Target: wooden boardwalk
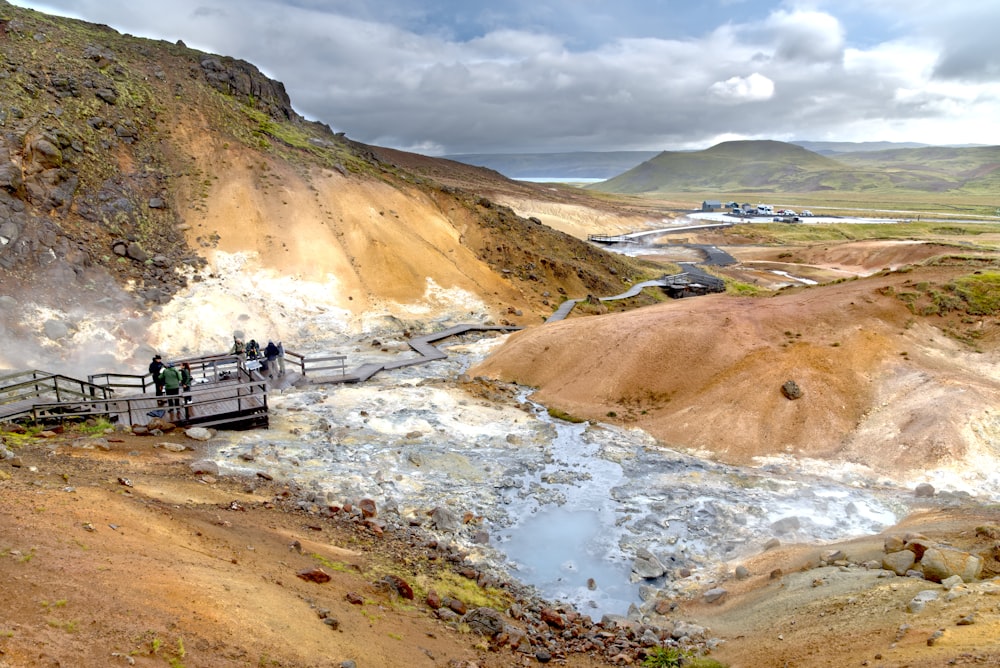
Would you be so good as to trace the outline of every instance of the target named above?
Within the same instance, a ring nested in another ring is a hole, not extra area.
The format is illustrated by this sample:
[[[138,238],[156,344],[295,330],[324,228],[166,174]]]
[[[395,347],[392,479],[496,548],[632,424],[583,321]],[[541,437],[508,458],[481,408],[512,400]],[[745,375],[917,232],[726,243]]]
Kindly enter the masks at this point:
[[[448,355],[436,347],[434,343],[454,336],[458,336],[469,332],[486,331],[499,331],[503,332],[518,331],[521,327],[505,326],[495,326],[472,324],[461,324],[441,331],[413,338],[407,341],[410,348],[420,355],[419,357],[384,363],[365,363],[348,372],[346,368],[340,375],[313,377],[309,377],[309,382],[316,384],[333,383],[354,383],[368,380],[378,372],[425,364],[437,360],[446,359]]]
[[[257,374],[247,371],[241,360],[233,356],[222,355],[183,360],[191,363],[194,383],[191,391],[170,397],[147,393],[154,386],[147,375],[117,374],[99,374],[86,381],[40,372],[25,372],[0,377],[0,420],[27,419],[42,423],[70,418],[105,417],[114,422],[131,426],[146,426],[158,417],[183,427],[208,426],[235,429],[268,426],[267,390],[269,385]],[[62,384],[58,395],[53,391],[52,378]],[[80,386],[81,390],[67,390],[67,386]]]

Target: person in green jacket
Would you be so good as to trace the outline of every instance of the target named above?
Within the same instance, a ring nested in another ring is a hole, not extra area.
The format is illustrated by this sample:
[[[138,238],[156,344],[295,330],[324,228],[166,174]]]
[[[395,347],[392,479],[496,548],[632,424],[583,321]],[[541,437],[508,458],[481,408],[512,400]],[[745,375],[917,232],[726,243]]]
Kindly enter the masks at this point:
[[[168,362],[161,373],[161,377],[163,381],[169,410],[180,405],[179,396],[183,378],[181,371],[171,362]]]

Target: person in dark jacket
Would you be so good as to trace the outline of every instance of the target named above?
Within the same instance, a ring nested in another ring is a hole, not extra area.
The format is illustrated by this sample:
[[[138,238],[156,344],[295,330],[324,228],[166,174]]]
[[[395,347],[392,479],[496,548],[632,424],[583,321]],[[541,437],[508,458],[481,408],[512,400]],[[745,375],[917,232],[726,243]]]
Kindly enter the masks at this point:
[[[279,350],[273,341],[269,341],[264,351],[264,355],[266,360],[266,370],[270,378],[274,379],[275,367],[275,363],[279,355]]]
[[[161,356],[157,354],[153,357],[148,369],[150,375],[154,384],[156,396],[163,396],[164,392],[164,385],[162,377],[162,373],[164,366],[161,360]]]
[[[184,403],[186,404],[191,402],[191,397],[188,393],[190,392],[193,380],[190,365],[188,362],[183,362],[180,369],[181,377],[181,386],[182,390],[185,394],[184,399]]]

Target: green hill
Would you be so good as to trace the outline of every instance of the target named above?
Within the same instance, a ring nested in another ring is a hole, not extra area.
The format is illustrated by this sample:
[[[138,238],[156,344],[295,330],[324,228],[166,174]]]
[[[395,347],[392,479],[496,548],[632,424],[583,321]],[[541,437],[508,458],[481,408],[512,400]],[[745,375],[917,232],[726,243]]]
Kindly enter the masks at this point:
[[[928,192],[960,191],[984,194],[995,190],[1000,178],[1000,147],[969,147],[959,148],[931,147],[859,152],[838,155],[834,158],[820,155],[797,145],[774,141],[733,141],[719,144],[703,151],[689,152],[665,152],[610,180],[590,186],[593,190],[627,194],[659,194],[691,192],[751,192],[800,193],[831,191],[862,192],[884,192],[905,191]]]

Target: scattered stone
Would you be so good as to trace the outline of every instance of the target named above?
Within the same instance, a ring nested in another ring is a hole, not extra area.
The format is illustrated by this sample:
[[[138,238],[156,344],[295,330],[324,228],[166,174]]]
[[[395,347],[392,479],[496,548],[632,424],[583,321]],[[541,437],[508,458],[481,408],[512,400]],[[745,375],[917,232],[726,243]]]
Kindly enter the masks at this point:
[[[429,607],[434,610],[440,609],[443,605],[442,599],[438,593],[434,590],[430,590],[427,595],[426,602]]]
[[[539,618],[545,623],[552,627],[560,630],[566,628],[566,621],[558,612],[551,608],[545,607],[539,613]]]
[[[933,590],[923,590],[911,599],[907,605],[908,612],[914,613],[918,613],[922,611],[928,602],[938,599],[938,592]]]
[[[780,519],[772,523],[771,526],[772,530],[779,534],[784,534],[793,532],[799,529],[801,525],[799,518],[795,516],[789,516]]]
[[[538,650],[535,655],[536,660],[540,663],[544,664],[549,663],[552,659],[551,653],[546,650]]]
[[[214,476],[219,476],[219,468],[215,461],[209,460],[198,460],[190,464],[189,467],[192,473],[196,475],[201,474],[206,474]]]
[[[735,570],[735,577],[739,580],[744,580],[750,577],[750,573],[748,569],[744,566],[740,565]]]
[[[767,551],[778,547],[781,545],[781,541],[776,538],[772,538],[765,542],[763,547],[763,551]]]
[[[361,595],[355,592],[349,592],[344,595],[346,600],[353,605],[363,605],[364,599]]]
[[[377,516],[377,508],[374,500],[366,498],[361,500],[358,504],[358,506],[361,511],[364,518],[372,518]]]
[[[333,630],[339,630],[339,620],[333,617],[323,617],[323,623],[330,627]]]
[[[465,614],[462,619],[464,623],[468,624],[472,631],[491,638],[496,636],[504,630],[505,624],[502,615],[494,609],[485,607],[480,607],[472,610]]]
[[[449,598],[447,601],[447,607],[457,614],[462,615],[466,614],[467,610],[467,607],[465,603],[458,599],[453,598]]]
[[[153,445],[154,448],[161,448],[173,452],[182,452],[189,449],[188,447],[182,444],[167,442],[161,442]]]
[[[383,579],[389,586],[393,590],[401,597],[408,600],[414,600],[414,592],[409,584],[399,576],[390,574],[385,576]]]
[[[728,593],[726,589],[719,587],[718,587],[707,590],[703,595],[703,600],[707,603],[714,603],[722,600]]]
[[[936,644],[938,640],[939,640],[943,637],[945,632],[944,629],[938,629],[928,637],[926,642],[928,646],[932,646]]]
[[[331,580],[331,576],[320,568],[316,567],[301,570],[297,573],[297,577],[304,580],[321,584],[329,582]]]
[[[186,436],[195,440],[202,441],[207,441],[214,437],[214,431],[200,427],[192,427],[184,431]]]
[[[457,531],[460,527],[460,518],[453,512],[447,508],[439,506],[433,509],[430,513],[431,522],[432,526],[442,531],[451,532]]]
[[[916,486],[914,491],[915,497],[920,498],[929,498],[934,496],[935,492],[935,488],[931,484],[927,483],[921,483]]]
[[[657,557],[644,548],[637,548],[636,557],[632,567],[632,574],[637,577],[643,579],[654,579],[662,576],[666,573],[666,569]]]
[[[796,382],[793,380],[787,380],[781,387],[782,394],[789,400],[797,400],[803,396],[803,392]]]
[[[265,472],[259,471],[255,473],[257,477],[267,481],[273,481],[273,476]]]
[[[975,613],[970,613],[960,619],[957,623],[958,626],[962,626],[973,625],[975,622]]]

